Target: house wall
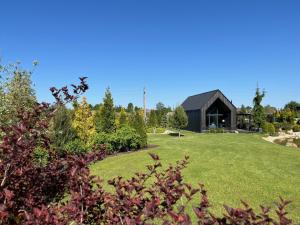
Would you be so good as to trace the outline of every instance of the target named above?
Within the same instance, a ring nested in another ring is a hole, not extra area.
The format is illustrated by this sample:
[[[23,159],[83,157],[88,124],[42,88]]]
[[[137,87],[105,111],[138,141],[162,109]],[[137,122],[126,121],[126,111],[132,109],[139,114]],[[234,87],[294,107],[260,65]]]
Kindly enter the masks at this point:
[[[190,111],[186,111],[186,113],[188,117],[188,125],[185,129],[190,131],[199,132],[201,131],[200,126],[201,123],[200,118],[201,120],[200,110],[194,110]]]

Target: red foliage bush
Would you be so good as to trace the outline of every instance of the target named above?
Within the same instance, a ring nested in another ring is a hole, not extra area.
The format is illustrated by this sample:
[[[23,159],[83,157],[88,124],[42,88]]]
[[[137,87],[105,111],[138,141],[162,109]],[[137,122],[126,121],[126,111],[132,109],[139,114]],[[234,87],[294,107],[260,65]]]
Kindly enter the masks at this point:
[[[80,173],[74,175],[78,178],[78,182],[74,182],[71,188],[71,195],[70,200],[65,203],[52,205],[48,207],[42,206],[38,209],[34,209],[31,214],[22,222],[25,224],[53,224],[57,225],[68,224],[108,224],[145,225],[156,224],[171,225],[175,224],[186,225],[191,225],[192,223],[190,216],[186,211],[187,206],[196,194],[200,194],[200,202],[193,208],[196,216],[195,224],[210,225],[217,224],[221,225],[238,224],[242,224],[265,225],[269,224],[280,225],[287,225],[293,222],[286,217],[285,207],[290,203],[281,199],[276,212],[277,218],[272,218],[269,213],[269,208],[261,207],[261,213],[255,213],[247,204],[243,202],[243,208],[232,208],[224,205],[226,212],[221,218],[209,213],[210,205],[206,190],[202,184],[195,190],[191,185],[184,183],[181,172],[186,166],[188,162],[188,158],[178,162],[174,166],[170,166],[166,169],[162,169],[158,156],[151,154],[155,164],[147,166],[148,171],[145,173],[138,173],[132,178],[127,180],[121,177],[115,178],[108,182],[114,188],[114,192],[106,192],[102,187],[101,183],[89,175],[89,171],[87,167],[81,169]]]

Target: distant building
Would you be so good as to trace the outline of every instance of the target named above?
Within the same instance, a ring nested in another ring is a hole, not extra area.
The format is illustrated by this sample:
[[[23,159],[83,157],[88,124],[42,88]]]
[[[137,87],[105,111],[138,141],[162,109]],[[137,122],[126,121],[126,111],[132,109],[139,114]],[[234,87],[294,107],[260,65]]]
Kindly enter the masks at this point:
[[[189,121],[188,125],[187,130],[198,132],[202,132],[211,129],[222,128],[228,130],[235,130],[237,121],[237,110],[233,103],[227,99],[223,93],[219,90],[216,90],[208,92],[188,97],[183,103],[182,105],[186,112]]]

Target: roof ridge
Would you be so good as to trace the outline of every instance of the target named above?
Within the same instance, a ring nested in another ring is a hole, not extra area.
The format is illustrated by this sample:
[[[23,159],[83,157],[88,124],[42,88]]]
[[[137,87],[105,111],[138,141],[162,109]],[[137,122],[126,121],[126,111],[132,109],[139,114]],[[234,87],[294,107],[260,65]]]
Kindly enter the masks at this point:
[[[220,91],[221,93],[220,89],[215,89],[215,90],[204,92],[202,93],[189,96],[190,97],[198,96],[201,95],[209,93],[216,92]]]

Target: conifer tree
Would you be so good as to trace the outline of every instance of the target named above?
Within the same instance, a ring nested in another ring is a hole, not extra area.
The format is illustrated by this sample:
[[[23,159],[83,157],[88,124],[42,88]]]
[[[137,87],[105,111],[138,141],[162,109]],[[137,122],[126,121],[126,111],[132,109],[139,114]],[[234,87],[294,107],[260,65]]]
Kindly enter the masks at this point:
[[[163,128],[167,128],[168,124],[168,120],[167,113],[166,113],[162,115],[161,121],[161,125]]]
[[[113,100],[111,92],[109,88],[107,88],[105,94],[105,96],[103,100],[103,104],[99,111],[97,117],[96,115],[97,132],[113,133],[116,129],[115,117],[115,113]]]
[[[254,104],[253,111],[253,118],[254,122],[257,127],[258,128],[262,128],[266,120],[266,117],[264,108],[261,104],[263,99],[265,96],[265,91],[261,92],[259,88],[257,88],[256,91],[255,96],[253,100],[253,106]]]
[[[143,118],[143,114],[141,110],[139,111],[135,111],[130,117],[129,125],[136,130],[137,134],[141,137],[141,147],[146,147],[147,145],[147,137],[146,126]]]
[[[95,133],[94,116],[91,110],[87,101],[86,97],[83,97],[81,102],[79,104],[75,110],[74,114],[74,118],[72,124],[72,125],[76,132],[78,137],[79,137],[86,145],[89,140],[91,136]]]
[[[129,113],[133,113],[134,111],[134,107],[133,103],[129,103],[127,107],[127,112]]]
[[[55,147],[59,149],[63,149],[67,143],[73,140],[76,136],[75,130],[72,126],[72,121],[70,113],[68,109],[63,105],[57,105],[57,110],[51,124],[51,140]]]
[[[151,110],[150,113],[148,122],[148,126],[152,128],[153,129],[153,133],[156,133],[156,129],[158,124],[157,115],[155,110]]]
[[[185,128],[188,124],[188,118],[182,106],[177,106],[175,110],[173,116],[172,114],[171,123],[172,127],[178,130],[178,134],[180,138],[181,135],[181,129]]]
[[[122,127],[126,126],[128,123],[127,114],[124,108],[121,108],[119,119],[119,126]]]

